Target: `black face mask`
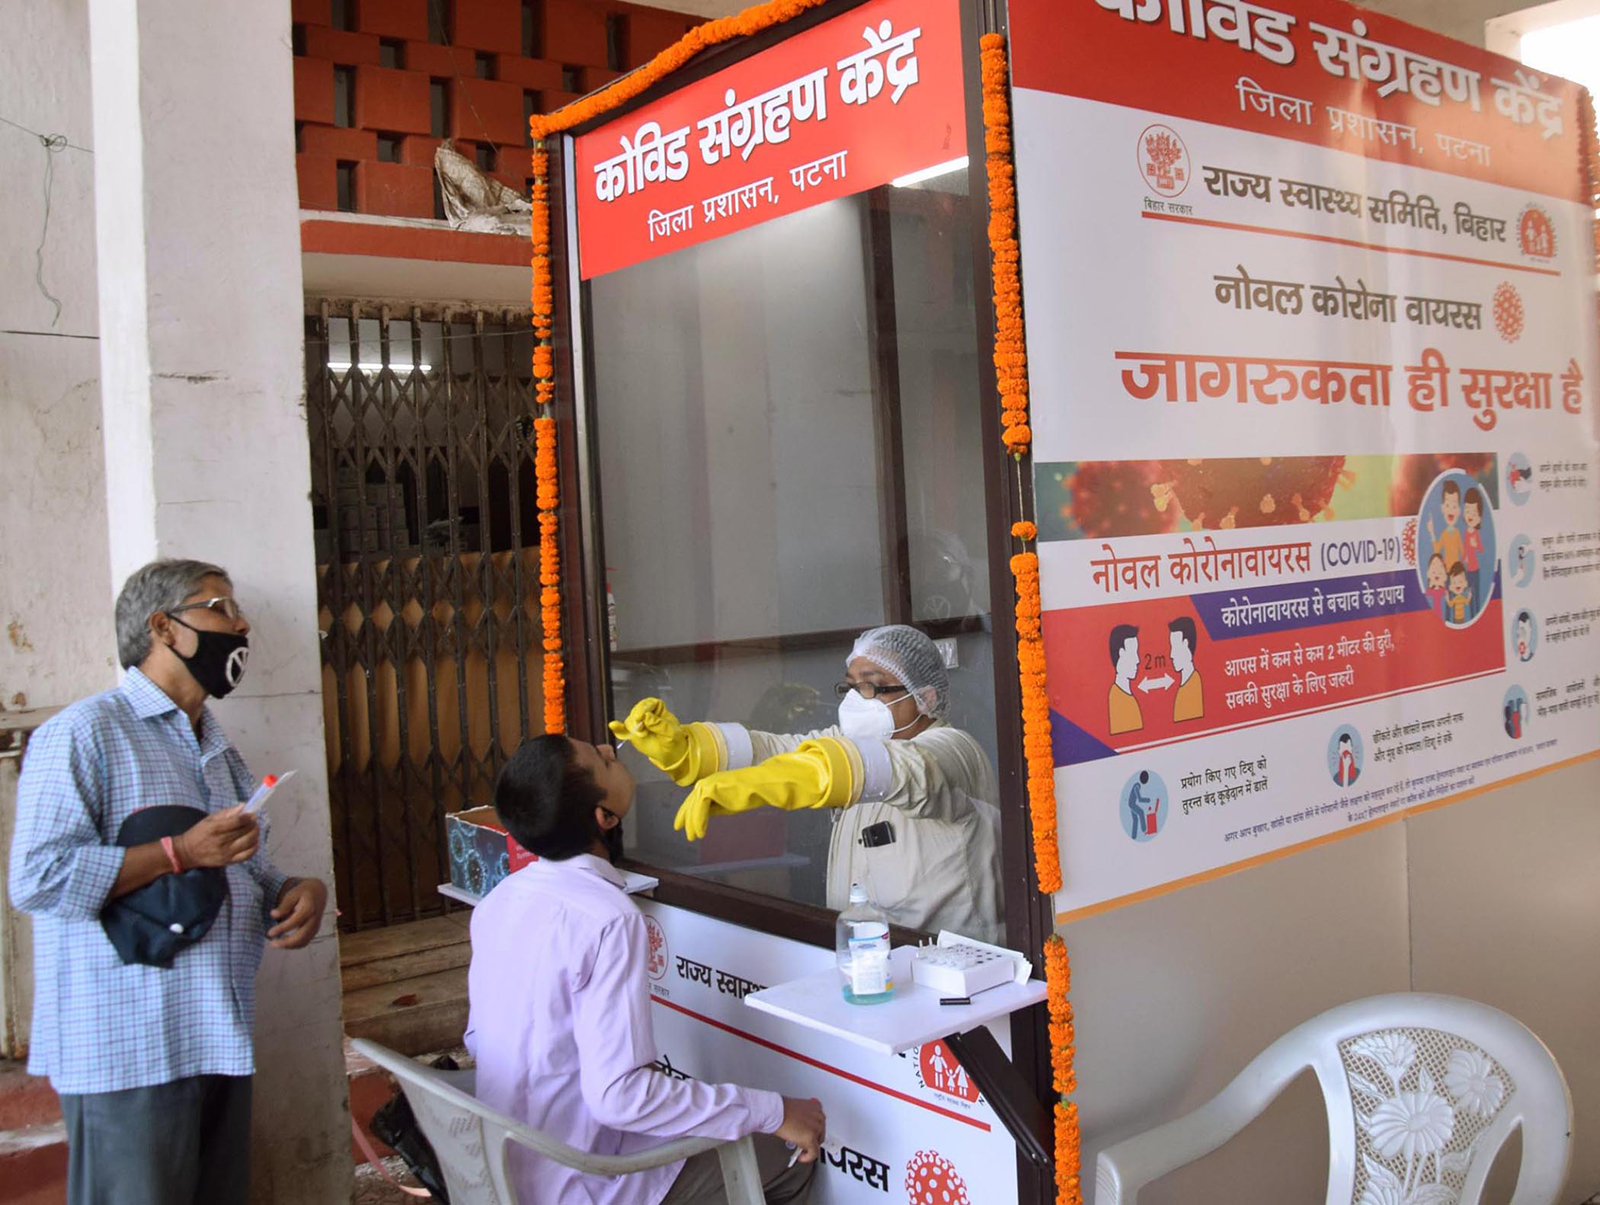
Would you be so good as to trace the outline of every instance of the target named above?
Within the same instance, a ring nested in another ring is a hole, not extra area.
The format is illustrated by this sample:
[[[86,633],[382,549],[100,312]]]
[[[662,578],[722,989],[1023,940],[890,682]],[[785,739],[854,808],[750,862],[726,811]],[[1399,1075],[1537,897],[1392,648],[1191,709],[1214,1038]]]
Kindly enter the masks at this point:
[[[235,633],[197,629],[174,616],[169,616],[174,622],[196,633],[198,640],[197,648],[193,656],[185,657],[174,648],[174,652],[184,663],[190,674],[211,698],[222,699],[236,688],[244,676],[248,659],[248,638]]]

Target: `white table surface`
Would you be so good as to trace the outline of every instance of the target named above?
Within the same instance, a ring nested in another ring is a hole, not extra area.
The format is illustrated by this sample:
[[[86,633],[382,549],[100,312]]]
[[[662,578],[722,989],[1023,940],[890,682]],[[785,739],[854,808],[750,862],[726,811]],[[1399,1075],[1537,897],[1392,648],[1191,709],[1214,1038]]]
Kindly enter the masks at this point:
[[[624,889],[627,894],[634,894],[651,890],[659,886],[659,879],[655,877],[619,870],[624,880]],[[449,882],[438,884],[437,890],[442,895],[473,907],[483,899]]]
[[[1047,990],[1043,980],[1004,984],[973,996],[971,1005],[940,1005],[938,991],[913,982],[911,973],[912,947],[899,947],[890,952],[894,989],[892,1000],[879,1004],[859,1005],[845,1001],[842,994],[842,980],[836,966],[814,975],[769,987],[745,996],[745,1005],[891,1056],[953,1033],[963,1032],[1046,1000]]]

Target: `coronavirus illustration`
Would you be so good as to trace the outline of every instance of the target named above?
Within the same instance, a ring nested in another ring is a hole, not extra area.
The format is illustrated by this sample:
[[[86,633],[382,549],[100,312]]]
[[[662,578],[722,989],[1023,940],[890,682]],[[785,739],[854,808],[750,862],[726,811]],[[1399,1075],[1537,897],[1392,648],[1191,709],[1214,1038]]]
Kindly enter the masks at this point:
[[[917,1152],[907,1164],[905,1184],[908,1205],[971,1205],[971,1198],[964,1182],[949,1160],[935,1151],[922,1150]]]
[[[1157,505],[1152,488],[1158,477],[1158,462],[1151,461],[1081,462],[1066,484],[1070,500],[1062,507],[1063,515],[1086,537],[1115,537],[1169,532],[1176,526],[1177,512]]]
[[[1492,476],[1494,457],[1493,453],[1457,453],[1453,454],[1415,454],[1394,457],[1389,502],[1391,515],[1398,517],[1416,514],[1429,487],[1439,474],[1448,470],[1458,470],[1481,481],[1487,475]]]
[[[1515,342],[1523,333],[1526,316],[1524,304],[1518,290],[1508,282],[1501,282],[1494,291],[1492,301],[1494,322],[1497,331],[1506,342]]]
[[[1304,523],[1320,516],[1331,518],[1330,501],[1336,487],[1353,479],[1342,456],[1328,457],[1279,457],[1160,460],[1151,492],[1156,507],[1164,512],[1177,508],[1191,525],[1204,530]]]

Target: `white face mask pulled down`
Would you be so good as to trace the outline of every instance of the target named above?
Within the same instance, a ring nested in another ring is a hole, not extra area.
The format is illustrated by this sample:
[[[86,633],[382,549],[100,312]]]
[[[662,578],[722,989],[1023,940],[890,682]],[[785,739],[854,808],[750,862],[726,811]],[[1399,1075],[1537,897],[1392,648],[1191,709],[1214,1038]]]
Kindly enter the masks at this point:
[[[838,723],[844,736],[852,740],[874,740],[887,742],[900,732],[916,724],[921,717],[920,713],[908,724],[896,728],[891,708],[881,700],[864,698],[858,691],[852,690],[839,702]]]

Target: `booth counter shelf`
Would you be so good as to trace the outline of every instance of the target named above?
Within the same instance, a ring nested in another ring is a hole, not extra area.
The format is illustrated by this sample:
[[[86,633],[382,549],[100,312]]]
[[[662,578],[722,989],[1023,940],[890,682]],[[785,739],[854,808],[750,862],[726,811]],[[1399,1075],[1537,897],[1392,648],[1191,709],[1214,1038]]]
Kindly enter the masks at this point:
[[[1041,980],[1008,983],[979,993],[966,1005],[941,1005],[939,992],[912,981],[913,947],[901,946],[890,952],[894,991],[891,999],[880,1004],[856,1005],[843,1000],[839,971],[833,969],[747,994],[745,1005],[886,1055],[895,1055],[957,1032],[965,1032],[1046,1000],[1046,984]]]
[[[890,1057],[936,1040],[942,1041],[967,1072],[1023,1151],[1037,1166],[1048,1167],[1052,1161],[1049,1115],[985,1025],[1046,1001],[1048,988],[1042,979],[1007,983],[976,994],[967,1005],[941,1005],[940,993],[912,980],[913,947],[903,946],[890,951],[894,993],[888,1002],[860,1006],[844,1001],[837,967],[745,995],[747,1006]]]

